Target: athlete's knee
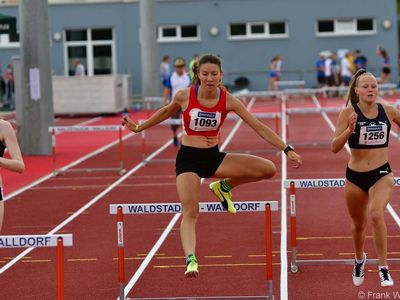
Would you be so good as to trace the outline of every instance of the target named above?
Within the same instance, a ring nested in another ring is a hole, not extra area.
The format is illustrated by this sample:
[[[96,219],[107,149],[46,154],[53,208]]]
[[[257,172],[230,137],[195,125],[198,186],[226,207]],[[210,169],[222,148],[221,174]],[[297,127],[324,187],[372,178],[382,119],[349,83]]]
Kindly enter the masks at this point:
[[[384,212],[380,209],[376,209],[372,208],[370,211],[370,215],[371,223],[373,226],[377,226],[383,223],[384,223]]]
[[[183,205],[183,209],[182,214],[183,214],[183,218],[193,219],[197,219],[199,215],[199,210],[198,205]]]
[[[365,221],[361,221],[363,222],[353,222],[352,226],[353,232],[358,233],[360,234],[365,232],[367,227],[367,222]]]
[[[268,162],[259,170],[258,177],[262,179],[267,179],[273,177],[276,173],[276,167],[272,162]]]

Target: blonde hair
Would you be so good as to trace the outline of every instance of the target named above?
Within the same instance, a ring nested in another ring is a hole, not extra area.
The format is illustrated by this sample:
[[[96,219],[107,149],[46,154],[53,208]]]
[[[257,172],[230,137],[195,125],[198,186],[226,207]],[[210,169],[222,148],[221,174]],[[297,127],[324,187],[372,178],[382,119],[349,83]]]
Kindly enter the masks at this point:
[[[366,76],[371,76],[375,78],[373,74],[369,72],[368,72],[364,69],[359,69],[353,76],[349,84],[349,89],[346,98],[346,105],[347,107],[350,102],[353,106],[359,102],[359,98],[355,90],[355,89],[358,85],[359,81],[360,78]]]

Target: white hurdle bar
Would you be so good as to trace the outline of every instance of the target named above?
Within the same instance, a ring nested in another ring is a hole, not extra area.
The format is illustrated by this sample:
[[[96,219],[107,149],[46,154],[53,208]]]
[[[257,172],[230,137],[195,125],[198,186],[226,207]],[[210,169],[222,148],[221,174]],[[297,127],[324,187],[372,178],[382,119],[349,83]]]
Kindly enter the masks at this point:
[[[343,188],[345,185],[345,178],[323,178],[321,179],[288,179],[284,181],[284,188],[289,189],[290,209],[290,220],[291,242],[291,272],[295,274],[298,270],[298,265],[302,264],[307,265],[324,265],[329,264],[333,265],[342,264],[354,264],[354,259],[336,259],[314,260],[297,260],[297,233],[296,204],[296,189],[300,188],[303,189],[326,188]],[[378,264],[378,259],[367,259],[367,264]],[[400,186],[400,177],[394,177],[394,186]],[[386,259],[393,263],[400,263],[400,258]]]
[[[182,205],[179,203],[150,203],[148,204],[111,204],[109,207],[109,213],[112,214],[117,215],[117,236],[118,258],[118,273],[120,294],[119,299],[123,300],[127,299],[124,290],[125,286],[124,247],[124,243],[123,214],[151,214],[174,213],[172,214],[182,213]],[[278,201],[245,201],[243,202],[235,202],[234,205],[238,212],[265,212],[265,229],[266,251],[266,277],[267,299],[272,300],[273,298],[272,269],[272,230],[271,211],[278,211]],[[226,212],[221,203],[217,202],[201,202],[199,205],[199,212],[204,213],[206,212],[211,213]]]
[[[96,126],[50,126],[48,129],[52,136],[52,148],[53,170],[53,175],[55,176],[62,171],[57,169],[56,156],[56,134],[64,132],[95,132],[114,131],[118,131],[119,153],[119,168],[94,168],[78,169],[64,170],[61,172],[77,172],[84,171],[88,172],[97,171],[113,171],[118,170],[120,175],[123,175],[125,172],[123,161],[124,158],[122,134],[123,126],[119,125],[98,125]]]
[[[73,238],[72,234],[60,234],[58,235],[0,235],[0,248],[19,248],[42,247],[57,247],[57,300],[64,300],[64,246],[73,246]]]

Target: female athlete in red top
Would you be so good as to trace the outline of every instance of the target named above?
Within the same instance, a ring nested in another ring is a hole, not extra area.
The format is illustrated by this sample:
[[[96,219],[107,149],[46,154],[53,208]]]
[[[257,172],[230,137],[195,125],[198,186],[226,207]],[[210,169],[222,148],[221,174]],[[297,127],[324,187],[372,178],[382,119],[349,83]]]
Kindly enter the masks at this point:
[[[127,116],[123,117],[122,122],[132,131],[137,132],[151,127],[170,117],[179,109],[183,110],[184,130],[181,147],[176,157],[176,179],[178,195],[183,207],[182,220],[180,230],[182,244],[186,257],[187,269],[185,273],[185,277],[196,277],[198,273],[198,264],[195,256],[196,240],[196,234],[195,227],[199,212],[199,195],[201,179],[213,177],[225,179],[211,183],[210,188],[230,213],[235,213],[236,210],[231,200],[231,189],[245,183],[254,182],[272,177],[276,171],[275,165],[269,160],[248,154],[226,153],[219,151],[218,144],[218,136],[220,127],[224,121],[227,112],[234,112],[266,141],[278,149],[284,151],[294,163],[294,167],[298,167],[302,164],[301,157],[272,130],[257,119],[247,110],[240,100],[225,91],[220,85],[223,75],[220,58],[210,53],[201,57],[194,69],[193,87],[178,91],[172,102],[160,109],[141,125],[136,124]]]

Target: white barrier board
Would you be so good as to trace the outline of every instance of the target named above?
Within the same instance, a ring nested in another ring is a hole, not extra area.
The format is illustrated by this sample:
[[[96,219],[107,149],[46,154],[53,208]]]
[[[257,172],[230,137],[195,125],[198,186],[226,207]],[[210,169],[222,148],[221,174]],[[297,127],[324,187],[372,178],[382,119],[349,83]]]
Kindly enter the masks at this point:
[[[182,207],[180,203],[150,203],[148,204],[110,204],[110,214],[117,214],[117,210],[119,206],[121,206],[124,214],[149,214],[172,213],[182,213]],[[278,211],[278,201],[245,201],[243,202],[234,202],[234,205],[238,212],[256,212],[265,211],[265,207],[268,203],[271,207],[271,211]],[[202,212],[226,212],[221,203],[215,202],[203,202],[199,204],[199,210],[202,214]]]
[[[63,240],[63,246],[72,246],[73,244],[72,234],[61,234],[59,235],[6,235],[0,236],[0,248],[17,248],[40,247],[56,247],[58,238],[61,237]]]

